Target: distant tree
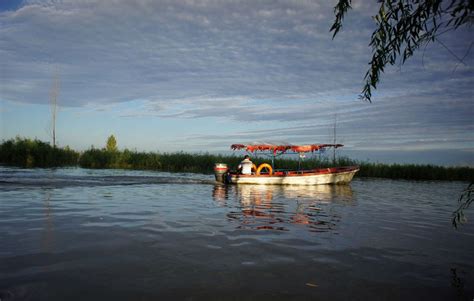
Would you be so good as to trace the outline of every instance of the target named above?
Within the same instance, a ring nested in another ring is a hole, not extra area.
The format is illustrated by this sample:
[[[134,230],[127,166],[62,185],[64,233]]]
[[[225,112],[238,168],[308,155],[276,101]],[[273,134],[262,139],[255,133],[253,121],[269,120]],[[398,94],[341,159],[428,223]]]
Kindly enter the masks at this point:
[[[369,63],[370,66],[364,77],[365,82],[360,97],[361,99],[371,102],[372,88],[376,89],[381,74],[387,64],[393,65],[397,63],[404,64],[407,59],[411,57],[416,50],[423,46],[436,41],[446,47],[438,38],[441,35],[457,29],[462,26],[471,26],[474,19],[474,0],[378,0],[380,6],[377,14],[373,17],[377,26],[371,37],[370,44],[372,48],[372,57]],[[334,38],[341,29],[344,17],[350,8],[352,0],[339,0],[334,8],[335,20],[330,30]],[[463,58],[456,57],[461,63]]]
[[[108,137],[106,146],[106,150],[112,152],[116,152],[117,150],[117,142],[115,137],[113,136],[115,135],[112,135]]]

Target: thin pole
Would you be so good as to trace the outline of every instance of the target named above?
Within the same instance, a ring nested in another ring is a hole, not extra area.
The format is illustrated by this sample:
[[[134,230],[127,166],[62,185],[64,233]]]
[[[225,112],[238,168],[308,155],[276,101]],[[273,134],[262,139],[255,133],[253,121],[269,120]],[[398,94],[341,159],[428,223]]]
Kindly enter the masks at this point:
[[[57,99],[59,92],[59,79],[58,72],[57,69],[54,78],[54,80],[50,95],[51,97],[51,105],[52,125],[52,132],[53,146],[55,149],[56,145],[56,126],[57,106]]]
[[[335,114],[334,124],[333,133],[333,143],[335,146],[336,142],[336,135],[337,119],[337,114]],[[337,163],[336,162],[336,147],[333,146],[333,164]]]

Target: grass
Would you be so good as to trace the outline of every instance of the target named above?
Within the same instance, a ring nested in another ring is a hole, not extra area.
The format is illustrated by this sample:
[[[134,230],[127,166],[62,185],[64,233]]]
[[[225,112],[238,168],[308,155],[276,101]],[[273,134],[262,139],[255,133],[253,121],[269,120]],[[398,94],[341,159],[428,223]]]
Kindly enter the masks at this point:
[[[3,141],[0,145],[0,163],[2,164],[29,168],[34,167],[48,167],[71,166],[76,166],[80,154],[66,146],[63,148],[53,147],[49,144],[36,139],[32,140],[32,139],[16,137],[18,138]]]
[[[79,166],[85,168],[110,168],[152,170],[177,172],[213,173],[214,163],[225,163],[234,170],[242,159],[242,154],[228,156],[205,153],[192,154],[183,152],[169,153],[131,151],[127,149],[120,151],[109,151],[105,149],[97,149],[93,148],[81,153],[75,151],[68,148],[55,148],[49,144],[36,139],[18,138],[3,141],[0,145],[0,164],[24,167],[40,167]],[[341,157],[334,163],[328,159],[308,158],[301,162],[301,168],[305,169],[322,167],[360,165],[360,170],[355,176],[360,177],[370,177],[415,180],[445,180],[474,181],[474,168],[468,167],[447,167],[430,165],[400,164],[387,164],[356,161],[349,158]],[[279,157],[275,161],[275,168],[298,169],[298,161],[293,159]],[[270,163],[268,159],[253,156],[252,161],[257,165],[265,162]]]
[[[385,164],[377,163],[359,162],[360,170],[358,174],[359,177],[372,177],[398,179],[423,180],[437,180],[460,181],[474,181],[474,168],[468,167],[447,167],[431,165],[402,164]]]

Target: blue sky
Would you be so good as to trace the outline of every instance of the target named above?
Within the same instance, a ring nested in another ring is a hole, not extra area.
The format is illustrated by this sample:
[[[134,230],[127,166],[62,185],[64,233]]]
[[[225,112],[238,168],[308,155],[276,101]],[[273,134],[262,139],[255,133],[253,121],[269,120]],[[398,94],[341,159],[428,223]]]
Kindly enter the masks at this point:
[[[354,8],[346,19],[343,31],[333,41],[329,29],[333,21],[333,1],[166,1],[86,0],[12,1],[0,0],[0,139],[7,139],[19,135],[50,141],[50,93],[56,69],[60,78],[59,108],[57,126],[58,143],[82,150],[91,146],[102,147],[110,133],[117,137],[119,147],[151,151],[223,152],[229,149],[230,144],[258,142],[331,143],[334,121],[337,117],[337,141],[346,145],[344,154],[374,161],[474,165],[473,51],[467,52],[473,41],[472,29],[461,29],[439,38],[458,57],[466,56],[462,64],[442,45],[436,42],[419,52],[404,66],[387,68],[371,104],[357,100],[370,56],[369,39],[374,26],[371,16],[375,13],[375,1],[353,1]]]

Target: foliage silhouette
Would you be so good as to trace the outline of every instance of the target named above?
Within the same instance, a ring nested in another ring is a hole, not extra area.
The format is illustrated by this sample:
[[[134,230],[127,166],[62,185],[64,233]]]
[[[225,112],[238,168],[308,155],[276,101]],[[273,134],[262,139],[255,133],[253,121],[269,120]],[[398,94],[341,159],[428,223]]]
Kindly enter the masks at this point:
[[[406,60],[410,58],[416,50],[425,45],[437,41],[444,45],[437,39],[440,35],[457,29],[472,24],[474,8],[474,1],[468,0],[379,0],[380,5],[378,12],[374,17],[376,28],[371,37],[369,45],[372,49],[372,57],[369,63],[370,66],[364,77],[365,82],[360,97],[361,99],[371,102],[372,94],[372,88],[375,89],[387,64],[393,65],[397,63],[404,64]],[[342,28],[344,17],[351,8],[351,0],[339,0],[334,8],[335,20],[331,28],[334,38]]]

